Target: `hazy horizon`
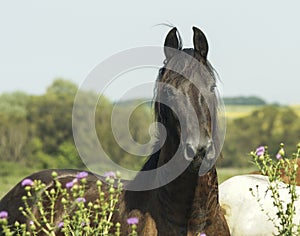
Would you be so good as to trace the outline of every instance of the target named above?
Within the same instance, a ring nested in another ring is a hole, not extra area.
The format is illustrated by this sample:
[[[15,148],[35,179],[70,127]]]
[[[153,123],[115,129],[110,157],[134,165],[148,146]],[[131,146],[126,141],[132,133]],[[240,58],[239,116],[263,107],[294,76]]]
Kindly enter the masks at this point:
[[[153,95],[147,96],[148,95],[142,96],[134,96],[123,99],[118,99],[118,97],[114,98],[111,98],[109,95],[105,94],[104,94],[111,102],[116,103],[129,102],[134,101],[143,100],[143,102],[147,102],[147,101],[151,102],[153,98]],[[263,97],[254,95],[235,95],[233,96],[223,96],[220,98],[225,99],[229,99],[234,98],[232,99],[245,98],[249,98],[254,97],[260,99],[262,99],[265,103],[266,101],[266,105],[270,105],[274,104],[279,105],[284,105],[286,104],[281,104],[278,102],[273,102],[271,103],[264,99]],[[7,92],[1,92],[0,95],[19,93],[23,93],[29,95],[37,96],[41,96],[45,94],[46,92],[46,87],[44,92],[40,93],[34,94],[26,92],[27,91],[18,90]],[[69,81],[75,84],[77,84],[73,81],[71,80],[67,80],[65,81]],[[63,78],[55,78],[53,81],[54,83],[55,79],[61,79],[66,80]],[[290,105],[300,105],[300,104],[287,104]],[[49,86],[51,85],[50,83]]]

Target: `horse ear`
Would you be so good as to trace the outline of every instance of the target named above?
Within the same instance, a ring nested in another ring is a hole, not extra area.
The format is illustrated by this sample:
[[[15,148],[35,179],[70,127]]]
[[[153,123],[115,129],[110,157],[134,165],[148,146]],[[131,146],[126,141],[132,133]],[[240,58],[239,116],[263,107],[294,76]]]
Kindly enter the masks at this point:
[[[180,44],[179,40],[177,36],[177,29],[178,28],[174,27],[169,32],[166,37],[164,45],[164,52],[167,60],[174,56],[175,52],[175,50],[171,50],[173,49],[175,49],[179,50],[180,48]],[[171,47],[172,49],[170,49]]]
[[[196,27],[193,27],[194,36],[193,37],[194,49],[198,52],[199,52],[202,57],[206,60],[207,59],[208,49],[208,42],[205,35],[204,34],[201,30]]]

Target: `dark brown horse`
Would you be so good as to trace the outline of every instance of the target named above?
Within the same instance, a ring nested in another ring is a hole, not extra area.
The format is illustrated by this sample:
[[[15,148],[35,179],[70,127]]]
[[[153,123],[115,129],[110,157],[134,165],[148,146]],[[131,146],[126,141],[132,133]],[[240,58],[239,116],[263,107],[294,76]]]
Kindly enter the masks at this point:
[[[198,28],[194,27],[194,49],[182,49],[182,44],[177,35],[177,29],[173,28],[168,34],[165,40],[165,66],[160,69],[155,92],[155,109],[156,121],[163,124],[165,130],[158,129],[158,145],[162,146],[160,150],[151,155],[141,171],[134,180],[128,183],[126,189],[133,189],[143,183],[154,187],[142,191],[124,190],[120,197],[118,207],[119,211],[114,220],[120,222],[122,226],[122,235],[128,235],[129,227],[126,223],[126,219],[130,217],[139,217],[137,228],[138,235],[164,236],[173,235],[197,235],[204,233],[209,236],[229,236],[229,230],[218,201],[218,186],[216,169],[214,163],[220,152],[218,135],[214,135],[218,130],[216,122],[218,104],[215,92],[216,82],[213,69],[207,59],[208,45],[205,35]],[[10,216],[9,221],[11,225],[16,219],[20,222],[26,222],[25,218],[19,213],[18,208],[22,205],[21,196],[25,194],[23,188],[18,184],[0,201],[0,210],[7,210]],[[94,201],[97,197],[97,191],[95,183],[100,177],[90,173],[87,179],[88,185],[85,197],[87,201]],[[33,179],[40,179],[47,184],[48,189],[52,186],[51,170],[45,170],[27,177]],[[56,170],[59,180],[64,184],[72,180],[79,171],[73,170]],[[58,223],[64,213],[62,208],[58,202],[56,215]],[[166,132],[166,139],[161,141],[162,132]],[[146,171],[151,171],[151,175],[142,175]],[[31,207],[35,207],[33,202]]]

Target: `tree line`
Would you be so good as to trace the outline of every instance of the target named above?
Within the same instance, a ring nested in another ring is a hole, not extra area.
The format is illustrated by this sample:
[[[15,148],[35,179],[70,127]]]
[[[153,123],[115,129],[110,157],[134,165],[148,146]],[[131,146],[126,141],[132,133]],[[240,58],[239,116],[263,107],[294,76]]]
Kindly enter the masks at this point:
[[[72,111],[74,103],[74,99],[78,89],[72,82],[57,78],[47,89],[44,95],[29,95],[23,92],[5,93],[0,96],[0,162],[17,162],[27,166],[43,169],[48,168],[85,168],[84,164],[80,158],[73,140],[72,121]],[[227,132],[223,149],[223,157],[218,164],[224,167],[243,166],[249,166],[250,164],[247,154],[260,145],[269,145],[271,150],[276,150],[280,142],[285,142],[287,152],[294,150],[295,145],[299,142],[300,127],[299,118],[295,111],[288,107],[270,106],[264,106],[247,116],[227,121]],[[96,106],[95,119],[96,131],[103,148],[115,162],[125,167],[137,170],[142,166],[147,157],[135,156],[123,150],[117,143],[111,130],[111,115],[116,105],[105,97],[101,97],[102,102]],[[129,128],[132,139],[142,144],[146,143],[150,140],[149,127],[153,120],[153,115],[150,104],[146,103],[139,106],[133,113],[129,121]],[[91,92],[79,94],[83,97],[82,103],[77,105],[84,107],[94,106],[91,97],[98,95]],[[140,101],[132,101],[120,105],[118,116],[123,117],[127,109]],[[93,144],[87,133],[85,143],[87,153]],[[82,122],[77,128],[79,132],[85,132],[87,123]],[[128,136],[120,137],[126,147]],[[80,116],[86,114],[76,114]]]
[[[224,145],[223,147],[224,159],[220,160],[219,161],[222,166],[238,166],[242,167],[251,165],[249,157],[250,151],[255,151],[258,146],[268,146],[270,154],[276,155],[276,152],[278,152],[280,143],[284,143],[285,145],[286,154],[290,156],[296,149],[297,144],[300,142],[300,126],[299,117],[293,108],[274,105],[267,105],[255,110],[247,116],[227,121],[227,131]]]
[[[224,97],[223,100],[225,105],[243,105],[247,106],[249,105],[253,106],[258,106],[267,105],[266,101],[261,98],[254,96],[244,97],[246,96],[239,96],[237,97]]]

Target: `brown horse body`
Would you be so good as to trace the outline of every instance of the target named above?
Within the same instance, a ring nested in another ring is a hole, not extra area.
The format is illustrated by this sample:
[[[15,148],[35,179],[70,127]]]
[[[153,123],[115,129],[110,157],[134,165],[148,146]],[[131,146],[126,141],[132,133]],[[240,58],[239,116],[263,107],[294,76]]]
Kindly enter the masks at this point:
[[[181,44],[177,37],[177,31],[174,27],[169,33],[165,41],[166,65],[171,64],[178,66],[183,73],[179,74],[166,67],[160,70],[160,74],[157,81],[171,85],[188,99],[178,99],[177,93],[163,86],[157,86],[156,97],[160,97],[161,100],[155,100],[155,108],[156,120],[164,125],[167,134],[165,140],[158,139],[158,143],[162,142],[160,150],[152,155],[143,167],[142,171],[158,169],[168,163],[175,158],[178,164],[186,166],[174,179],[157,187],[142,191],[124,190],[120,197],[118,205],[118,212],[112,221],[121,223],[122,235],[128,235],[130,228],[126,221],[129,217],[138,217],[139,221],[137,228],[138,235],[149,236],[199,235],[204,232],[207,236],[226,236],[230,235],[227,224],[219,204],[217,175],[215,166],[210,157],[219,154],[213,146],[212,124],[215,118],[214,110],[207,105],[208,101],[207,96],[214,98],[213,88],[216,87],[212,69],[206,59],[208,47],[204,34],[198,29],[194,27],[194,49],[181,49]],[[26,192],[19,183],[0,201],[0,210],[9,211],[9,223],[13,224],[16,220],[29,223],[25,217],[19,212],[18,208],[23,205],[21,198]],[[100,177],[90,173],[87,178],[87,186],[85,194],[86,202],[95,201],[98,196],[96,182]],[[46,184],[48,189],[54,186],[51,176],[52,170],[45,170],[27,177],[33,179],[39,179]],[[79,171],[73,170],[55,170],[58,174],[58,178],[62,184],[66,184],[73,179]],[[157,182],[164,182],[166,176],[177,171],[176,165],[173,169],[167,169],[161,176],[158,171],[151,179],[144,179],[145,183]],[[58,199],[56,210],[56,224],[60,222],[64,213],[62,205]],[[199,175],[199,169],[203,162],[209,166],[204,174]],[[141,177],[139,173],[134,180],[125,184],[125,188],[134,185]],[[191,78],[201,81],[201,90],[193,85]],[[163,95],[170,103],[170,108],[161,102]],[[176,49],[189,57],[184,58],[176,53]],[[196,117],[192,117],[190,109],[195,110]],[[193,72],[195,67],[199,67],[200,71]],[[199,135],[194,135],[194,130],[199,131]],[[184,74],[187,69],[193,73]],[[158,138],[162,131],[158,129]],[[32,201],[32,208],[36,207]]]

